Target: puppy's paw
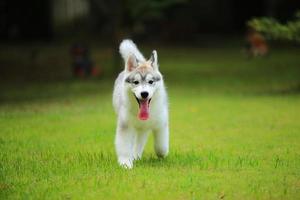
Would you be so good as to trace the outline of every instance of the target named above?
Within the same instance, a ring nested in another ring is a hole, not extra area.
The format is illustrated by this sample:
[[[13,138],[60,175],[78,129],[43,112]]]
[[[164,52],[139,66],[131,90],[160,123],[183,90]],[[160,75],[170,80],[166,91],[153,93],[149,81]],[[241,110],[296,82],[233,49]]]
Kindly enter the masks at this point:
[[[140,160],[141,160],[142,156],[143,155],[137,154],[134,155],[134,160],[137,160],[135,161]]]
[[[167,157],[168,153],[168,149],[166,148],[164,149],[162,149],[156,150],[156,154],[158,158],[163,158]]]
[[[119,158],[118,161],[120,166],[126,169],[132,169],[133,167],[133,163],[132,159],[128,158]]]

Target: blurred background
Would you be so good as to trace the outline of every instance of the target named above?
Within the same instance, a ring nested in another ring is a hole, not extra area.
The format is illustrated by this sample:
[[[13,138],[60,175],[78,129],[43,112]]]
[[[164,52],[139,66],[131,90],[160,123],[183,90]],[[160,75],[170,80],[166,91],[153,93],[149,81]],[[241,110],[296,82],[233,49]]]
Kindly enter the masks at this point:
[[[34,82],[43,83],[50,81],[61,81],[79,79],[105,79],[112,80],[123,67],[118,51],[118,45],[123,38],[131,38],[148,54],[155,48],[163,55],[161,62],[167,66],[161,70],[172,77],[173,70],[180,72],[180,66],[170,66],[168,59],[184,57],[181,63],[185,64],[197,57],[204,56],[201,61],[219,59],[220,63],[209,63],[201,70],[204,74],[220,64],[224,66],[235,63],[234,59],[248,59],[271,56],[275,49],[293,48],[298,54],[299,40],[268,40],[268,36],[249,29],[247,25],[251,19],[259,17],[267,17],[283,24],[295,19],[295,13],[300,7],[300,0],[250,0],[246,1],[232,0],[160,0],[146,0],[142,1],[122,0],[31,0],[24,1],[3,0],[0,3],[0,79],[2,84],[13,83],[30,83]],[[191,63],[194,67],[189,68],[190,75],[206,64],[196,59]],[[233,53],[222,61],[222,55],[227,52]],[[299,22],[295,29],[299,31]],[[267,26],[266,30],[273,30]],[[222,66],[218,72],[222,73]],[[207,50],[214,51],[209,54]]]
[[[299,199],[300,195],[300,38],[300,0],[104,0],[0,0],[0,199],[183,199]],[[112,106],[112,92],[115,79],[124,66],[118,51],[119,44],[123,38],[131,38],[147,58],[153,49],[157,49],[159,66],[167,87],[170,111],[170,155],[166,160],[156,159],[152,149],[153,138],[148,142],[144,158],[137,162],[137,170],[127,173],[118,168],[113,144],[116,121]]]

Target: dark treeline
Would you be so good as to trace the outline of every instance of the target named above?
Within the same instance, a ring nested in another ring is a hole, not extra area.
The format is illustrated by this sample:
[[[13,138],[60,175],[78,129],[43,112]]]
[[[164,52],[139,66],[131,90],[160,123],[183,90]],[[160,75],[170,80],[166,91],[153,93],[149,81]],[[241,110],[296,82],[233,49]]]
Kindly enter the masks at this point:
[[[77,32],[104,38],[111,37],[116,40],[124,35],[138,37],[145,39],[178,40],[185,40],[195,38],[202,34],[231,34],[242,33],[245,29],[245,22],[253,17],[264,16],[269,16],[274,17],[282,21],[289,19],[300,5],[300,0],[250,0],[246,1],[234,0],[166,0],[162,1],[154,0],[135,1],[131,0],[30,0],[23,1],[12,0],[2,0],[0,4],[0,35],[3,40],[22,40],[43,39],[50,40],[57,37],[73,35]]]

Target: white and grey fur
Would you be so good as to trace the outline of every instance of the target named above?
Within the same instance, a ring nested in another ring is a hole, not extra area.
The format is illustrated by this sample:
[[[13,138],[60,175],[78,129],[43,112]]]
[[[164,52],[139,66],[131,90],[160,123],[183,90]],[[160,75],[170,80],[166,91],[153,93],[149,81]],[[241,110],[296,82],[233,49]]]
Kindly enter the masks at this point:
[[[146,60],[131,40],[123,40],[120,45],[119,49],[125,63],[125,68],[119,75],[115,82],[113,97],[113,105],[117,115],[117,125],[115,141],[115,146],[119,164],[124,167],[129,169],[133,167],[133,161],[137,159],[141,159],[143,152],[149,133],[153,132],[154,138],[154,147],[157,157],[163,157],[167,156],[169,149],[169,135],[168,112],[168,108],[167,95],[162,76],[159,70],[156,50],[153,51],[150,59]],[[139,107],[138,101],[142,99],[141,92],[146,92],[149,94],[147,98],[151,101],[149,106],[149,119],[144,121],[137,118]]]

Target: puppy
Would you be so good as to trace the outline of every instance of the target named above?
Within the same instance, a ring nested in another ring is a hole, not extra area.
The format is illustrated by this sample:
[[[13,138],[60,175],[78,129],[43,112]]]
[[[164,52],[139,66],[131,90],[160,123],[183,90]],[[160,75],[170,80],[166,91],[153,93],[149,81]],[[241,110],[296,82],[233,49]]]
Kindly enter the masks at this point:
[[[133,167],[133,161],[137,159],[141,159],[148,135],[151,131],[154,135],[154,148],[157,156],[162,158],[167,156],[169,149],[169,132],[167,95],[163,80],[162,74],[159,72],[159,68],[157,56],[157,52],[153,49],[150,59],[146,60],[134,43],[130,40],[123,40],[120,45],[119,49],[120,53],[124,60],[125,64],[125,69],[120,73],[115,82],[113,97],[113,105],[117,115],[117,125],[115,141],[115,146],[119,164],[124,167],[130,169]]]

